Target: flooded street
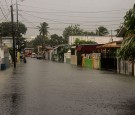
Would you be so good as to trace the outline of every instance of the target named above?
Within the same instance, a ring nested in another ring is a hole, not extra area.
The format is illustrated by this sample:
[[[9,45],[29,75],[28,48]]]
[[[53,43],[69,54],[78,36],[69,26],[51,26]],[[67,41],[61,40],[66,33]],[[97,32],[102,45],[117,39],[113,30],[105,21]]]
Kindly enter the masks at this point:
[[[27,63],[18,65],[16,70],[13,70],[13,68],[8,69],[5,71],[0,71],[0,115],[135,115],[135,78],[128,76],[116,74],[112,72],[101,71],[97,70],[92,70],[62,63],[52,62],[52,61],[32,59],[27,59]]]

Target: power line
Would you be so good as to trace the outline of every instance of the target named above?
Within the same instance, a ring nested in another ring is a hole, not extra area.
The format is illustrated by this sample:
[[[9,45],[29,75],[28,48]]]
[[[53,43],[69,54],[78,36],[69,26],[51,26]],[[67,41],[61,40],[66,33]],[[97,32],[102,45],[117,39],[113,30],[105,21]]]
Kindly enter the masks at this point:
[[[8,5],[7,0],[5,0],[5,1],[8,11],[10,11]]]
[[[60,31],[61,30],[62,31],[66,28],[50,28],[47,30],[56,30]],[[95,28],[83,28],[85,32],[87,30],[91,31],[95,31],[97,29]],[[28,27],[27,25],[27,28],[34,29],[39,29],[36,27]],[[110,31],[116,31],[114,30],[107,30]]]
[[[45,11],[47,12],[35,11],[31,10],[33,11],[28,10],[30,11],[22,10],[22,11],[34,13],[54,13],[52,14],[57,13],[64,13],[65,15],[65,13],[78,14],[89,14],[93,13],[91,14],[98,13],[108,13],[116,11],[121,11],[119,10],[106,11],[102,11],[92,12],[81,12],[69,11],[65,12],[67,11],[63,11],[57,12],[59,11],[55,12],[57,11],[53,12],[49,12]]]
[[[100,25],[86,25],[82,24],[79,26],[95,26],[93,27],[98,26],[104,26],[109,27],[116,26],[120,26],[120,24],[112,24]],[[34,23],[32,24],[38,23],[42,23],[40,22],[25,22],[25,20],[22,20],[22,22],[29,23]],[[66,25],[62,23],[60,23],[62,24],[58,23],[50,23],[48,24],[55,25],[55,24]]]
[[[72,15],[72,17],[81,17],[81,18],[122,18],[122,17],[87,17],[87,16],[76,16],[76,15]],[[53,15],[53,16],[55,15],[55,16],[64,16],[65,17],[65,16],[71,16],[71,15],[65,15],[65,14],[62,15],[62,14],[60,15],[59,14],[47,14],[47,15]],[[67,12],[67,11],[64,10],[49,9],[49,10],[55,10],[55,11],[64,11]],[[46,12],[40,12],[40,11],[32,11],[33,13],[38,12],[38,13],[46,13]],[[38,8],[38,9],[46,9],[46,8],[40,8],[40,7],[36,7],[36,8]],[[27,6],[27,5],[20,5],[20,6]],[[127,10],[127,9],[123,9],[123,10]],[[35,8],[35,7],[34,8]],[[23,11],[23,10],[22,10]],[[30,11],[31,12],[31,11]]]
[[[0,5],[0,7],[1,11],[6,21],[7,21],[7,19],[1,7]]]
[[[45,18],[33,15],[25,12],[25,14],[29,15],[33,17],[35,17],[40,19],[47,20],[60,23],[67,24],[77,24],[78,23],[83,24],[88,23],[86,24],[91,23],[97,23],[108,22],[112,22],[123,21],[123,19],[117,20],[111,20],[97,21],[82,21],[80,22],[75,20],[74,19],[75,23],[71,22],[72,23],[68,22],[65,22],[65,20],[53,19]],[[72,20],[71,19],[71,21],[72,21]]]
[[[3,6],[2,2],[0,0],[1,8],[4,14],[6,14],[5,9]]]
[[[22,5],[18,4],[21,6],[24,6],[33,8],[44,9],[49,10],[60,11],[58,12],[53,12],[56,13],[66,13],[64,12],[71,13],[97,13],[110,12],[116,12],[127,11],[129,9],[122,9],[114,10],[110,10],[96,11],[90,12],[86,11],[88,12],[75,11],[70,11],[62,10],[54,9],[50,9],[38,7],[26,5]],[[39,12],[42,13],[48,13],[46,12],[40,12],[39,10],[38,14]],[[35,11],[28,11],[31,12],[37,12]],[[53,13],[52,11],[51,13]]]
[[[28,23],[32,24],[33,27],[36,26],[33,22],[31,22],[25,18],[21,15],[18,15],[22,17],[20,18],[22,18],[28,22]]]
[[[10,13],[9,11],[6,16],[6,19],[7,19]],[[1,22],[5,17],[2,15],[4,17],[0,19]],[[6,21],[7,21],[8,20],[6,20]]]

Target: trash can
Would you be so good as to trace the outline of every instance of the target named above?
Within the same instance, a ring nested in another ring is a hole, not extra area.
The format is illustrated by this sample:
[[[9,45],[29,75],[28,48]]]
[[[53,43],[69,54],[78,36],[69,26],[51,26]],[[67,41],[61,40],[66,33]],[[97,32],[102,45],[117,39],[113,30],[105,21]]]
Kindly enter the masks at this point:
[[[6,64],[1,64],[1,70],[5,70],[6,68]]]

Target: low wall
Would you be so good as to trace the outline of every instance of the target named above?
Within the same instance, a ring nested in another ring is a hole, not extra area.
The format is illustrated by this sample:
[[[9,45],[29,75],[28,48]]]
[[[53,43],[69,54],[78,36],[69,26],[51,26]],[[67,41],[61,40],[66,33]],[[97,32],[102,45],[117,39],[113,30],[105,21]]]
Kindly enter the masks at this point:
[[[75,55],[71,55],[71,64],[76,65],[77,65],[77,56]]]
[[[68,64],[70,64],[70,60],[72,59],[68,58],[66,60],[67,65]]]
[[[84,58],[83,61],[85,61],[81,64],[84,64],[81,66],[86,67],[87,67],[91,69],[93,68],[93,63],[92,59],[90,59]]]
[[[132,63],[128,61],[122,61],[124,60],[119,61],[118,59],[117,63],[118,61],[117,66],[117,72],[122,74],[131,75],[132,75]],[[134,68],[134,72],[135,74],[135,70]],[[134,66],[135,68],[135,65]]]

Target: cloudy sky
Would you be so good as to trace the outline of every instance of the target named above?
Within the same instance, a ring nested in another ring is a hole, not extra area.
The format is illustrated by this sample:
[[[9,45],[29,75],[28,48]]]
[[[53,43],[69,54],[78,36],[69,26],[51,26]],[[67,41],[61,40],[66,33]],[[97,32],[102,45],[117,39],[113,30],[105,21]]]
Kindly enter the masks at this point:
[[[109,31],[113,31],[118,28],[123,21],[123,18],[126,13],[129,9],[133,7],[133,5],[135,2],[135,0],[18,0],[19,16],[19,21],[23,22],[26,26],[28,30],[26,34],[27,37],[34,36],[38,36],[39,32],[37,28],[42,22],[47,22],[49,25],[49,30],[50,34],[54,34],[55,33],[61,36],[64,29],[64,28],[69,26],[70,25],[75,24],[79,24],[82,29],[89,31],[95,31],[97,27],[101,26],[105,26]],[[9,11],[11,3],[11,0],[4,0],[0,0],[0,22],[8,20],[10,21],[10,11]],[[15,11],[16,9],[15,5],[14,6],[14,16],[16,22],[16,15]],[[12,3],[15,4],[16,2],[16,0],[12,0]]]

